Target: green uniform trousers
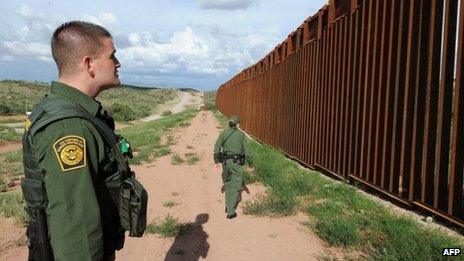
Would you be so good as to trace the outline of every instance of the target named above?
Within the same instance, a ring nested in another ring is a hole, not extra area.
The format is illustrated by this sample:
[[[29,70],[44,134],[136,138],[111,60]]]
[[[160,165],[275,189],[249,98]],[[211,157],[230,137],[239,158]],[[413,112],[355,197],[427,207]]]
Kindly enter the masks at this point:
[[[227,214],[230,215],[234,214],[239,201],[239,196],[241,192],[243,183],[243,170],[241,164],[234,163],[232,159],[228,159],[222,164],[223,170],[222,174],[222,178],[225,189],[225,202],[226,206]]]

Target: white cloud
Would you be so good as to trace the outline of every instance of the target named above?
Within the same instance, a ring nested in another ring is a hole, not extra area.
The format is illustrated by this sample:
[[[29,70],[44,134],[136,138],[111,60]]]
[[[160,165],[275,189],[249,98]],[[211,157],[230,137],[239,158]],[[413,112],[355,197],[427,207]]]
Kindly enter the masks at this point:
[[[52,33],[56,27],[58,23],[57,19],[52,16],[46,16],[42,13],[36,12],[31,8],[25,5],[23,5],[16,13],[22,18],[25,23],[19,30],[13,28],[10,30],[16,30],[13,34],[16,34],[19,39],[24,40],[28,39],[28,43],[32,40],[36,41],[39,40],[49,40]]]
[[[97,16],[87,14],[83,14],[82,16],[85,21],[100,25],[108,29],[110,29],[114,27],[118,24],[118,20],[116,16],[113,13],[109,12],[99,12]]]
[[[6,41],[2,44],[11,54],[6,56],[10,56],[13,55],[17,56],[21,56],[32,57],[42,61],[46,61],[48,62],[52,61],[50,48],[48,44],[44,44],[36,42],[28,43],[18,41],[14,41],[10,42]]]
[[[32,9],[29,7],[25,5],[22,5],[20,9],[16,12],[21,16],[24,17],[28,17],[33,15],[34,13],[33,9]]]
[[[246,9],[252,5],[258,2],[258,0],[197,0],[197,5],[202,9],[214,9],[227,10],[231,10]]]
[[[162,73],[173,73],[177,71],[182,71],[197,74],[216,75],[220,76],[236,70],[237,67],[242,67],[250,64],[258,59],[253,49],[268,49],[266,38],[260,35],[248,34],[241,38],[232,33],[225,33],[222,35],[215,31],[210,33],[205,30],[196,30],[188,26],[182,31],[174,33],[167,41],[163,43],[153,40],[148,33],[131,33],[128,38],[132,46],[118,50],[118,55],[123,67],[132,71],[149,70]]]

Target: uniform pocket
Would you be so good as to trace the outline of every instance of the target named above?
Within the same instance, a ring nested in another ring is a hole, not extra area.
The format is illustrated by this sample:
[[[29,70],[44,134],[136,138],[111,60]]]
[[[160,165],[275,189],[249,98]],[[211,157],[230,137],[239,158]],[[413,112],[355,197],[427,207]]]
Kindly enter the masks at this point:
[[[25,200],[28,208],[33,209],[45,209],[46,205],[46,196],[43,182],[38,180],[26,178],[22,178],[20,184],[23,194]]]

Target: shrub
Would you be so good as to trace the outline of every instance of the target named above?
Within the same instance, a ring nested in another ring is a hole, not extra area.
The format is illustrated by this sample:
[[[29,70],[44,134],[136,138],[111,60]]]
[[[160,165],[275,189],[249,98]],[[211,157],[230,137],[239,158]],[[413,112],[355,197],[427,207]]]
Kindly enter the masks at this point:
[[[111,111],[114,119],[117,121],[130,121],[135,119],[135,113],[128,105],[124,104],[114,103],[111,107]]]
[[[177,154],[173,154],[171,158],[171,164],[176,165],[182,164],[184,161],[184,160],[181,156]]]
[[[176,203],[178,202],[176,202],[172,200],[169,200],[165,202],[164,201],[163,206],[166,207],[170,208],[179,204]]]
[[[168,116],[172,114],[172,111],[168,110],[166,111],[165,111],[160,115],[164,117],[167,116]]]
[[[186,160],[189,165],[193,165],[197,163],[200,159],[198,155],[194,153],[186,153],[185,156],[186,156]]]

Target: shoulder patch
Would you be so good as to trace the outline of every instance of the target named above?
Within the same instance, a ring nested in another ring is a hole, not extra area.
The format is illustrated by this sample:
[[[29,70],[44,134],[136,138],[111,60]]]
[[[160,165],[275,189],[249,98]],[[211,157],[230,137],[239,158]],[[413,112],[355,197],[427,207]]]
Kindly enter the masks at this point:
[[[30,119],[31,118],[27,118],[25,122],[24,121],[24,125],[25,131],[28,131],[32,123]]]
[[[86,166],[86,144],[85,139],[79,136],[66,136],[58,140],[53,144],[53,148],[63,171],[68,171],[78,169]]]

